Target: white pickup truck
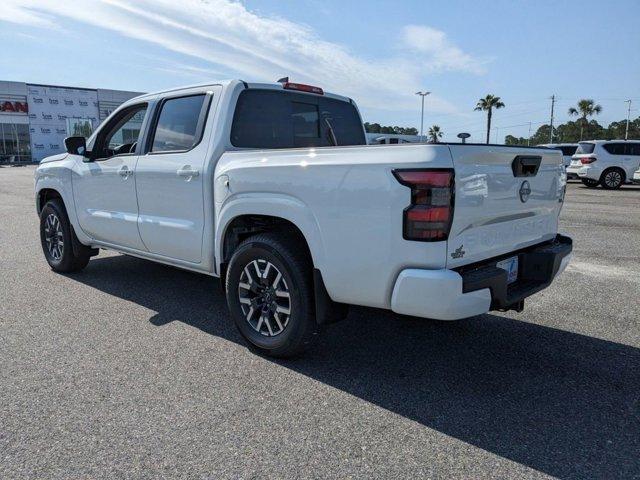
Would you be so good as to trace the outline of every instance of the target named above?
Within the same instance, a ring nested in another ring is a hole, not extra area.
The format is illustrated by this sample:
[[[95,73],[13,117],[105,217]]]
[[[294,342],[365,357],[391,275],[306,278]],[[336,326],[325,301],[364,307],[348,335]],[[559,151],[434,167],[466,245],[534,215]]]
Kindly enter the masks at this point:
[[[548,149],[462,144],[367,145],[359,111],[351,99],[327,93],[318,87],[299,84],[251,84],[241,81],[229,81],[139,96],[120,106],[89,139],[70,137],[64,141],[68,152],[44,159],[35,172],[35,195],[44,257],[55,272],[70,272],[82,269],[103,248],[222,278],[232,319],[249,344],[272,356],[291,356],[305,348],[318,326],[345,317],[349,304],[383,308],[402,314],[452,321],[494,310],[522,309],[525,298],[549,285],[569,262],[572,239],[558,234],[558,216],[564,199],[565,181],[561,152]]]

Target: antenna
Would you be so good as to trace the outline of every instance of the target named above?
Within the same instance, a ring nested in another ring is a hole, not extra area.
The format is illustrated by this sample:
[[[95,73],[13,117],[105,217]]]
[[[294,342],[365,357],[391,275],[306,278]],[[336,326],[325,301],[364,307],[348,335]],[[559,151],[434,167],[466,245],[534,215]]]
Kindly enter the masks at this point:
[[[288,77],[283,77],[277,80],[278,83],[282,83],[282,84],[290,82],[289,81],[289,77],[287,76]]]

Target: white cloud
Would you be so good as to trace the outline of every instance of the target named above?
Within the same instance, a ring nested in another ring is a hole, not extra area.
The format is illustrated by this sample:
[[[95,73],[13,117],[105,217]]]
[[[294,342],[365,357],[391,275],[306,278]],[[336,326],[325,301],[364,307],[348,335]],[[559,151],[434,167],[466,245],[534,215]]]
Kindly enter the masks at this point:
[[[485,73],[485,64],[489,61],[477,59],[464,52],[449,40],[444,32],[430,27],[417,25],[409,25],[404,27],[402,34],[402,46],[407,49],[425,55],[426,59],[425,68],[437,71],[445,71],[449,70],[458,71],[466,71],[477,74]]]
[[[19,0],[3,0],[3,20],[43,27],[62,27],[69,19],[113,31],[128,37],[146,41],[172,51],[204,61],[214,68],[248,80],[271,81],[286,75],[297,81],[318,84],[329,90],[353,97],[364,107],[401,111],[416,108],[414,92],[422,88],[425,75],[445,71],[460,71],[478,74],[483,72],[482,63],[451,43],[443,32],[424,26],[408,26],[401,32],[400,43],[406,51],[386,59],[371,61],[358,56],[343,45],[325,40],[310,27],[280,18],[259,15],[246,9],[241,3],[228,0]],[[429,100],[431,112],[454,113],[457,109],[443,99],[434,94]],[[185,71],[192,74],[201,67],[185,66]],[[175,70],[172,65],[156,67]]]

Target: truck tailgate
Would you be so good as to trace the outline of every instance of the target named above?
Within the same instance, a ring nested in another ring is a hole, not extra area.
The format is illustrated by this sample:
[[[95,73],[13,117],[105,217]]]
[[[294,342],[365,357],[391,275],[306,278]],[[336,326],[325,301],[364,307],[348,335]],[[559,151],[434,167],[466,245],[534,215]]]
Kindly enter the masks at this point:
[[[453,220],[448,241],[447,267],[452,268],[476,262],[497,256],[554,238],[557,232],[558,216],[563,200],[566,180],[562,168],[562,158],[560,152],[546,149],[534,149],[514,147],[466,145],[449,145],[455,169],[455,202]]]

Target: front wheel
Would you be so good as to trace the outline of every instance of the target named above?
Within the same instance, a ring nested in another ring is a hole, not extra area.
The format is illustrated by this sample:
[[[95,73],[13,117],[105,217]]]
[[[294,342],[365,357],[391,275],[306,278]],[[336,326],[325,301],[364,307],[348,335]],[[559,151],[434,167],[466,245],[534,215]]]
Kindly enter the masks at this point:
[[[56,272],[67,273],[83,269],[88,263],[91,256],[91,248],[80,244],[74,233],[62,201],[58,199],[53,199],[46,203],[40,214],[40,232],[42,249],[46,259],[51,268]],[[74,240],[76,244],[74,249]]]
[[[594,188],[597,187],[599,182],[596,180],[585,178],[581,179],[581,180],[584,185],[590,188]]]
[[[299,354],[307,348],[316,332],[317,325],[313,313],[312,265],[304,253],[301,245],[282,234],[265,233],[251,237],[242,242],[235,251],[230,261],[227,273],[225,287],[228,306],[235,324],[242,336],[255,348],[263,353],[275,357],[290,357]]]

